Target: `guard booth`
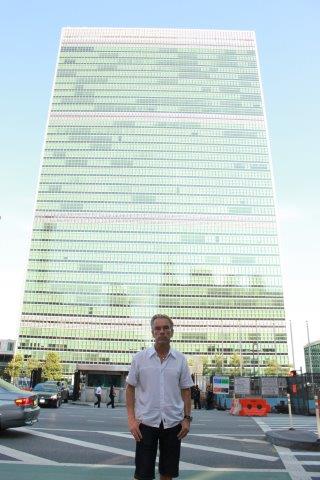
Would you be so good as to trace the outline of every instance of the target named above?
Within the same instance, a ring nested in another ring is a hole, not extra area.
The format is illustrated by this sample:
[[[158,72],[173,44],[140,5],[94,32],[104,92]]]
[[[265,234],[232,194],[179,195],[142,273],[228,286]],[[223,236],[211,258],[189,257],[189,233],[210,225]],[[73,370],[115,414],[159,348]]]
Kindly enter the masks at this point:
[[[320,374],[314,373],[315,374],[307,373],[298,375],[296,371],[293,370],[290,377],[287,378],[288,384],[288,393],[290,393],[292,410],[294,414],[307,415],[315,415],[314,400],[314,395],[320,391]]]
[[[124,403],[126,380],[130,366],[121,365],[85,364],[77,364],[77,369],[74,375],[74,397],[86,402],[90,402],[95,400],[94,391],[97,385],[101,385],[102,389],[102,402],[105,402],[108,398],[111,385],[114,386],[116,394],[115,403]]]

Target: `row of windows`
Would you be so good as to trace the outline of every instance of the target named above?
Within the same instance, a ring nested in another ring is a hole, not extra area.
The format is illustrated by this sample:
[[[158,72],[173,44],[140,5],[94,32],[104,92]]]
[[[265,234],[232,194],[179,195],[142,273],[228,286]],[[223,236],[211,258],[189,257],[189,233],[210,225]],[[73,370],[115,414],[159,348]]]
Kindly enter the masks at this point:
[[[269,225],[264,225],[271,221],[274,216],[274,209],[265,207],[249,207],[243,206],[217,207],[213,207],[209,204],[194,205],[194,203],[184,205],[173,205],[169,203],[163,205],[144,200],[133,203],[129,202],[125,204],[116,201],[112,202],[73,201],[64,201],[59,204],[59,202],[49,201],[43,202],[38,200],[37,207],[37,213],[40,214],[45,212],[52,213],[73,212],[94,213],[121,214],[129,214],[133,213],[138,214],[146,214],[151,213],[155,215],[159,214],[170,215],[182,214],[186,215],[191,214],[214,215],[241,215],[250,216],[261,215],[261,225],[254,230],[259,232],[259,227],[261,232],[270,230]]]
[[[184,193],[159,192],[155,193],[140,191],[140,193],[132,193],[125,191],[121,191],[117,189],[119,191],[111,192],[74,191],[72,192],[39,192],[37,200],[38,207],[42,204],[50,205],[57,204],[61,205],[62,210],[68,208],[68,202],[77,209],[83,206],[90,209],[89,205],[99,203],[110,206],[110,210],[113,209],[111,205],[118,204],[120,209],[120,205],[126,205],[134,203],[144,204],[153,204],[155,213],[161,206],[168,205],[173,209],[178,207],[180,211],[190,211],[189,204],[192,204],[192,210],[198,211],[205,210],[201,207],[208,206],[206,213],[213,212],[230,212],[228,205],[235,206],[239,205],[250,208],[243,213],[254,213],[270,214],[274,213],[273,208],[267,208],[263,209],[258,207],[273,206],[273,197],[257,197],[237,196],[233,197],[227,196],[216,196],[212,193],[200,193],[195,190]],[[241,209],[238,213],[242,213]],[[74,202],[81,202],[79,204]]]
[[[197,261],[203,258],[203,262],[207,257],[196,258],[204,253],[203,248],[195,249],[194,248],[184,249],[184,243],[189,240],[185,239],[180,246],[171,244],[169,249],[164,245],[159,243],[159,245],[152,244],[148,244],[146,249],[142,243],[141,248],[137,248],[137,245],[131,245],[130,252],[126,251],[116,242],[110,246],[106,244],[104,248],[99,244],[95,245],[92,241],[81,245],[77,244],[65,245],[57,240],[54,245],[43,244],[40,249],[36,246],[31,248],[32,256],[35,258],[41,255],[35,252],[50,252],[53,258],[65,258],[67,253],[68,258],[76,257],[73,253],[81,253],[85,254],[92,253],[106,253],[106,248],[108,252],[117,252],[117,257],[123,255],[130,255],[131,259],[138,258],[135,256],[145,252],[155,252],[155,259],[160,255],[164,255],[169,253],[178,255],[179,259],[186,254],[188,250]],[[207,245],[206,253],[211,255],[218,254],[243,254],[257,255],[260,257],[267,255],[274,255],[278,256],[279,252],[277,246],[245,245],[224,245],[217,241],[217,245],[213,244]],[[123,240],[123,234],[115,233],[119,239]],[[110,234],[110,240],[114,240],[115,237],[112,239]]]
[[[266,138],[266,132],[264,123],[253,119],[245,120],[240,117],[232,124],[226,116],[226,120],[206,118],[204,122],[193,118],[181,121],[176,118],[155,119],[151,118],[143,121],[139,118],[124,117],[122,120],[96,117],[92,118],[84,117],[76,118],[71,121],[66,117],[51,117],[47,133],[60,135],[69,134],[73,135],[94,134],[99,134],[106,135],[106,132],[116,135],[122,134],[126,135],[128,134],[132,135],[143,134],[147,135],[152,134],[160,135],[165,134],[170,135],[170,130],[174,135],[178,135],[181,131],[183,135],[195,133],[199,134],[218,136],[253,138]]]
[[[273,198],[271,189],[264,189],[226,188],[219,188],[211,186],[201,186],[197,185],[191,186],[172,186],[163,184],[158,186],[153,184],[147,185],[122,185],[109,183],[108,185],[92,185],[85,184],[75,185],[70,177],[70,183],[62,185],[60,184],[48,184],[46,185],[40,184],[39,193],[44,196],[48,194],[62,194],[64,195],[85,193],[93,196],[97,195],[118,194],[139,194],[143,193],[152,194],[156,191],[157,196],[170,195],[193,195],[197,194],[200,198],[204,196],[211,196],[214,203],[221,203],[226,199],[240,199],[238,200],[253,198],[263,199],[273,206]]]
[[[20,338],[25,338],[26,345],[34,338],[50,339],[50,341],[56,340],[56,343],[63,342],[69,346],[79,344],[85,345],[90,344],[98,345],[99,343],[104,346],[115,345],[123,342],[131,348],[137,347],[135,346],[143,341],[148,341],[148,338],[132,330],[128,332],[118,331],[111,332],[104,330],[89,331],[77,330],[72,332],[60,329],[41,329],[39,328],[33,329],[22,327],[20,334]],[[277,334],[282,338],[277,338],[273,332],[264,333],[260,333],[253,339],[249,337],[256,334],[250,334],[242,330],[233,332],[229,332],[221,331],[202,334],[205,338],[200,340],[196,331],[188,334],[188,339],[184,339],[182,334],[175,332],[174,339],[175,342],[184,343],[195,342],[201,344],[205,342],[208,347],[214,347],[221,346],[221,342],[228,343],[249,342],[251,343],[243,343],[244,347],[252,346],[252,342],[257,342],[264,348],[269,348],[273,346],[275,342],[286,342],[286,334]],[[116,323],[113,330],[117,330]],[[153,341],[150,335],[150,341]]]
[[[69,57],[72,51],[72,57],[80,55],[84,52],[90,52],[91,55],[104,56],[124,55],[149,56],[159,55],[161,57],[166,58],[171,55],[191,57],[198,56],[210,59],[212,55],[217,55],[229,58],[236,58],[244,56],[255,58],[255,51],[246,47],[245,45],[240,45],[235,48],[231,46],[226,47],[222,47],[218,45],[213,45],[209,47],[205,45],[197,46],[187,46],[182,45],[176,46],[161,46],[150,45],[146,46],[142,44],[138,46],[130,40],[126,43],[131,43],[131,46],[112,44],[109,39],[104,39],[107,44],[103,44],[102,38],[97,37],[91,40],[101,40],[95,45],[91,45],[88,37],[88,45],[83,44],[79,45],[62,45],[60,53],[61,57]],[[121,31],[115,33],[120,35],[126,38],[126,32]],[[226,34],[225,39],[228,40],[230,33],[225,32]],[[201,38],[205,39],[207,35],[203,34]],[[68,38],[66,34],[65,41],[67,42]],[[219,42],[220,38],[214,41]]]
[[[205,168],[205,166],[197,164],[198,168],[185,167],[182,171],[181,167],[177,168],[171,165],[169,168],[134,168],[121,165],[114,165],[110,164],[107,168],[97,167],[92,172],[92,167],[73,167],[62,165],[63,169],[57,167],[51,167],[43,164],[41,178],[47,179],[52,176],[57,182],[61,179],[71,177],[74,179],[81,176],[88,178],[93,178],[103,176],[105,180],[107,174],[110,180],[111,177],[121,178],[120,174],[127,176],[147,178],[151,181],[154,178],[162,177],[164,179],[173,179],[178,173],[181,178],[192,178],[196,181],[197,178],[205,178],[233,179],[236,186],[237,184],[237,179],[246,179],[247,182],[251,179],[269,179],[268,183],[270,186],[270,173],[267,171],[255,171],[249,170],[243,171],[236,169],[229,171],[223,168],[219,170],[211,167]],[[112,167],[117,169],[116,175],[113,174]]]
[[[23,314],[26,315],[41,313],[48,315],[61,315],[63,316],[73,314],[73,315],[86,316],[92,315],[97,316],[102,316],[112,318],[132,318],[132,307],[122,307],[124,306],[114,307],[102,305],[94,305],[66,304],[62,302],[58,303],[42,302],[29,302],[25,301],[24,306]],[[188,308],[172,306],[168,308],[173,318],[190,318],[194,317],[201,320],[208,319],[208,326],[212,324],[212,316],[222,319],[227,318],[249,318],[256,319],[257,317],[263,319],[284,319],[284,312],[282,308],[273,308],[269,307],[263,308],[249,308],[245,307],[237,308],[228,307],[220,308],[222,307],[212,308],[205,307],[194,308],[191,312]]]
[[[43,292],[67,294],[69,293],[78,294],[84,293],[86,294],[90,293],[94,295],[109,295],[113,298],[120,298],[128,295],[137,299],[143,299],[147,294],[149,299],[154,299],[152,303],[159,299],[174,298],[186,298],[190,299],[197,298],[225,297],[254,299],[258,297],[260,298],[273,299],[282,298],[282,289],[268,289],[261,285],[234,286],[224,285],[216,285],[209,287],[200,287],[185,284],[178,286],[166,285],[159,286],[159,292],[155,292],[153,287],[148,290],[141,293],[134,288],[124,290],[121,286],[117,287],[101,282],[101,285],[93,285],[89,283],[72,283],[57,281],[48,282],[27,280],[26,292],[35,292],[39,293]]]
[[[197,224],[190,222],[178,225],[170,222],[176,220],[170,217],[165,218],[166,224],[165,229],[150,218],[150,222],[142,223],[139,217],[134,218],[134,224],[130,223],[128,218],[124,218],[125,222],[121,222],[121,217],[117,217],[115,223],[106,222],[103,217],[101,222],[94,222],[93,218],[89,218],[90,222],[81,223],[81,218],[69,219],[64,223],[62,218],[61,224],[59,218],[55,218],[55,223],[46,223],[46,219],[40,219],[36,220],[33,231],[34,239],[38,238],[50,241],[55,239],[63,241],[63,238],[78,240],[83,242],[88,241],[91,248],[93,240],[97,241],[110,240],[115,233],[119,240],[130,240],[134,243],[145,243],[157,239],[159,245],[167,243],[178,243],[183,239],[185,243],[189,243],[188,238],[196,238],[195,244],[204,242],[241,245],[242,244],[272,245],[277,243],[276,230],[266,233],[260,232],[260,227],[264,227],[262,218],[258,224],[245,223],[245,229],[235,227],[232,223],[228,224],[220,222],[217,226],[210,223]]]
[[[105,90],[93,91],[75,89],[75,91],[65,92],[55,91],[52,102],[54,104],[79,104],[109,102],[112,104],[120,104],[125,103],[126,105],[147,104],[147,99],[150,100],[150,104],[155,105],[165,105],[202,106],[218,106],[227,104],[242,107],[256,107],[261,106],[261,97],[255,94],[229,93],[203,92],[194,92],[188,97],[189,92],[185,92],[184,89],[180,92],[169,90],[164,91],[150,90],[147,84],[144,90],[142,87],[135,94],[135,90],[124,90],[120,88],[116,90]]]
[[[122,78],[122,81],[113,83],[109,81],[102,84],[87,84],[78,82],[74,84],[59,82],[56,84],[54,92],[57,97],[64,96],[77,95],[89,95],[93,94],[98,96],[105,95],[106,91],[106,83],[108,92],[115,92],[120,90],[123,92],[141,91],[143,86],[145,91],[153,95],[164,91],[171,92],[181,93],[182,91],[186,94],[190,93],[195,96],[199,96],[205,94],[212,95],[221,94],[238,95],[238,99],[242,95],[248,96],[252,95],[257,99],[260,94],[259,85],[253,86],[248,82],[229,82],[221,81],[221,83],[215,80],[214,84],[209,82],[207,85],[199,84],[182,83],[181,81],[178,82],[173,79],[163,80],[159,82],[158,79],[154,79],[146,85],[144,82],[138,83],[131,83]]]
[[[181,186],[188,187],[189,185],[194,186],[196,181],[199,188],[207,187],[217,189],[218,193],[222,188],[225,192],[236,195],[246,191],[248,195],[252,195],[253,192],[257,192],[258,195],[264,195],[268,196],[272,189],[271,184],[269,180],[236,179],[223,179],[206,177],[200,178],[184,177],[183,180],[175,177],[171,178],[160,176],[140,177],[139,183],[145,187],[161,188],[164,186],[168,187],[173,186]],[[41,188],[45,185],[51,186],[75,184],[80,185],[90,185],[95,189],[102,185],[107,189],[110,186],[131,187],[136,184],[136,179],[137,175],[122,177],[118,175],[111,175],[110,177],[105,175],[89,175],[91,176],[73,174],[71,175],[56,175],[42,174],[40,186]]]
[[[130,252],[122,254],[118,252],[116,256],[110,256],[110,252],[105,252],[86,255],[74,255],[70,252],[67,256],[51,254],[43,255],[31,254],[29,259],[30,263],[45,262],[50,263],[53,267],[56,263],[71,264],[76,264],[85,271],[87,267],[93,269],[99,264],[104,265],[103,270],[112,265],[119,266],[121,270],[131,264],[140,265],[136,268],[144,268],[149,269],[148,265],[153,265],[158,272],[158,265],[167,266],[168,258],[166,254],[157,254],[152,252],[151,256],[144,251],[137,255]],[[181,254],[176,256],[175,260],[179,265],[179,269],[182,270],[189,266],[190,272],[193,273],[193,267],[201,268],[206,267],[210,268],[211,265],[254,265],[258,266],[267,265],[279,266],[279,256],[265,255],[254,256],[252,255],[226,256],[220,255],[208,255],[203,258],[194,259],[192,254]]]
[[[134,275],[125,278],[121,275],[109,275],[107,277],[98,272],[46,272],[33,269],[35,270],[28,270],[28,276],[27,280],[48,283],[74,283],[80,285],[90,283],[93,285],[103,285],[107,284],[112,287],[121,285],[125,289],[135,287],[147,291],[151,288],[158,287],[160,283],[159,276],[148,276],[139,281],[139,277]],[[204,278],[199,278],[193,279],[192,287],[210,288],[214,286],[215,278],[219,279],[224,277],[223,273],[221,276],[217,275],[211,277],[211,283],[208,275]],[[282,287],[281,274],[275,275],[268,274],[262,278],[266,288]],[[181,287],[181,281],[178,282],[179,275],[171,274],[166,274],[162,279],[162,285],[166,287],[170,285],[170,287],[174,286]],[[239,284],[243,279],[243,283],[247,281],[248,276],[241,272],[237,274]],[[187,277],[186,282],[190,281]]]
[[[129,112],[134,113],[149,113],[198,114],[241,115],[262,116],[263,112],[261,107],[254,108],[254,106],[245,108],[238,105],[231,106],[229,101],[228,106],[202,107],[195,108],[192,106],[170,104],[165,107],[158,105],[154,106],[146,103],[139,105],[131,105],[129,109],[127,104],[96,103],[81,104],[80,106],[78,101],[76,105],[66,105],[64,104],[52,105],[51,109],[51,113],[57,114],[61,113],[62,114],[67,112],[71,113],[75,112],[80,114],[84,114],[91,112],[125,113]]]
[[[227,76],[222,73],[216,72],[209,75],[194,76],[193,78],[182,77],[175,75],[168,75],[161,77],[147,76],[146,79],[137,77],[137,82],[146,80],[150,86],[155,85],[159,86],[163,85],[171,87],[179,85],[187,89],[210,88],[214,85],[223,88],[243,88],[252,87],[256,92],[260,90],[259,80],[258,75],[253,73],[241,75],[242,74],[235,74],[231,76]],[[57,77],[55,83],[55,88],[67,88],[78,89],[91,87],[95,89],[105,88],[111,85],[122,85],[126,88],[132,84],[129,77],[125,76],[102,76],[100,73],[95,76],[91,76],[89,71],[84,75],[77,74],[75,79],[70,75]]]
[[[90,145],[92,142],[94,145],[104,144],[108,149],[112,143],[117,149],[119,143],[124,146],[134,144],[142,144],[143,146],[152,145],[170,146],[175,145],[177,146],[182,145],[185,151],[190,151],[190,145],[196,149],[200,146],[205,147],[207,151],[210,145],[231,145],[236,148],[233,149],[235,155],[239,146],[254,146],[267,147],[267,143],[265,139],[261,139],[244,137],[236,138],[235,136],[231,137],[206,136],[199,136],[195,134],[175,135],[156,135],[156,133],[148,135],[143,134],[129,135],[118,135],[117,137],[109,135],[73,135],[67,134],[65,139],[63,135],[57,134],[58,135],[47,136],[47,145],[50,146],[61,143],[65,145],[65,150],[71,149],[82,143]],[[261,153],[266,152],[262,148]],[[253,150],[255,154],[257,150]]]

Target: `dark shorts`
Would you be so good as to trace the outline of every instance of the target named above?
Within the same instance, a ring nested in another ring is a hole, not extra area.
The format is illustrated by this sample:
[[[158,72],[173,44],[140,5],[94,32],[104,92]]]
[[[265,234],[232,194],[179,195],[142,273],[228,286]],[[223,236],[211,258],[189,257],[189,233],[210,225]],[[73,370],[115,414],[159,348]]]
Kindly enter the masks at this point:
[[[136,468],[134,478],[138,480],[151,480],[155,478],[155,464],[157,451],[159,442],[160,457],[159,458],[159,471],[160,475],[175,477],[179,477],[179,465],[181,441],[176,437],[181,429],[181,423],[171,428],[164,429],[162,425],[158,428],[140,424],[140,429],[142,436],[142,440],[136,443],[136,449],[135,462]]]

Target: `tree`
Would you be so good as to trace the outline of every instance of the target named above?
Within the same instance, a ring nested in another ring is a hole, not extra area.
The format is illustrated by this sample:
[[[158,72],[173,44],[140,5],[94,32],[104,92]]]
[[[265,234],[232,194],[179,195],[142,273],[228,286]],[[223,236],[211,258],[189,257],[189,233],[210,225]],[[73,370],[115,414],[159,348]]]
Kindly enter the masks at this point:
[[[58,353],[54,352],[49,352],[46,356],[46,357],[43,364],[43,371],[42,371],[44,379],[49,380],[60,380],[62,376],[62,367],[60,361],[60,357]]]
[[[33,370],[37,369],[41,366],[39,360],[32,357],[29,357],[26,363],[24,364],[23,369],[25,376],[30,377]]]
[[[230,374],[235,376],[239,376],[241,373],[241,364],[242,360],[241,356],[237,353],[233,353],[230,358],[230,365],[231,367]]]
[[[214,360],[214,367],[215,373],[222,373],[223,361],[223,356],[221,355],[215,355]]]
[[[269,360],[265,369],[265,373],[266,375],[275,376],[279,375],[281,370],[281,367],[275,358]]]
[[[212,367],[208,364],[208,358],[206,357],[201,357],[202,359],[202,375],[205,376],[210,375],[212,371]]]
[[[23,356],[21,353],[17,353],[8,364],[5,370],[5,373],[9,375],[10,377],[14,379],[20,376],[22,372],[23,368]]]

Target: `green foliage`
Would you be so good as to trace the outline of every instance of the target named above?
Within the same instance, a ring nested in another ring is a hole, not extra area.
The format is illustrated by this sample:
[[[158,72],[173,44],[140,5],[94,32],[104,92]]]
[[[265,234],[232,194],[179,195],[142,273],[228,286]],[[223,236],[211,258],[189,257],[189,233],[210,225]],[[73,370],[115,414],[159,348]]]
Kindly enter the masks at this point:
[[[215,373],[222,373],[223,361],[223,356],[221,355],[215,355],[214,360],[214,369]]]
[[[230,373],[231,375],[238,376],[241,374],[241,365],[242,359],[240,355],[236,353],[235,353],[231,355],[230,360],[230,367],[231,365]]]
[[[266,375],[275,376],[280,375],[281,367],[275,358],[273,359],[272,359],[268,362],[266,367],[265,369],[265,373]]]
[[[61,380],[62,376],[62,367],[60,361],[60,357],[58,353],[54,352],[49,352],[46,357],[43,364],[43,370],[42,372],[44,379],[49,380]]]
[[[31,375],[32,370],[38,369],[41,365],[40,361],[37,359],[30,357],[24,365],[23,369],[25,377],[30,377]]]
[[[210,375],[212,371],[212,367],[208,364],[208,358],[204,357],[202,357],[202,375],[205,376]]]
[[[12,378],[15,378],[20,377],[23,371],[23,358],[22,354],[18,353],[17,353],[8,364],[4,372]]]

